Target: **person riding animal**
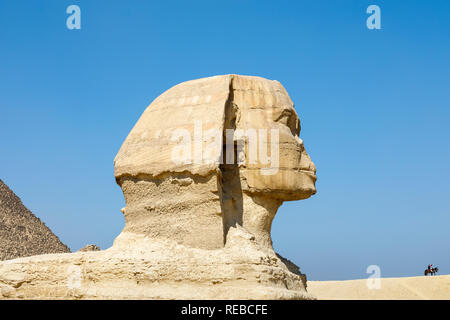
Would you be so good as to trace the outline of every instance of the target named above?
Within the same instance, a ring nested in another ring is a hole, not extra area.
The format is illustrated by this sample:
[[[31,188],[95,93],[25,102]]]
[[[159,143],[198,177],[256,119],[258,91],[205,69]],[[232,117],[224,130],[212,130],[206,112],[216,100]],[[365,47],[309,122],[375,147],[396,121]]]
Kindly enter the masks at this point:
[[[424,275],[427,276],[428,274],[433,275],[438,272],[438,268],[437,267],[433,267],[432,263],[431,265],[430,263],[425,271],[424,270]]]

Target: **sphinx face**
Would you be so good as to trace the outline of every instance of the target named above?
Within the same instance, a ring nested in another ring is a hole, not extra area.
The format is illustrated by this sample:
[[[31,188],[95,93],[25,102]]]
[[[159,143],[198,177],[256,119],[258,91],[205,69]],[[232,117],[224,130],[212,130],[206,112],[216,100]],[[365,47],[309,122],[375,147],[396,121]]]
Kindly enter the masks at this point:
[[[284,201],[305,199],[316,193],[315,183],[316,179],[316,169],[305,149],[303,142],[299,137],[300,131],[300,121],[291,100],[283,86],[278,82],[259,78],[258,80],[245,78],[237,78],[234,83],[234,87],[239,89],[234,91],[234,100],[239,110],[237,127],[247,131],[257,131],[257,147],[248,134],[245,144],[245,164],[241,168],[241,172],[247,183],[247,191],[254,193],[264,193]],[[254,154],[257,149],[257,162],[250,156]]]

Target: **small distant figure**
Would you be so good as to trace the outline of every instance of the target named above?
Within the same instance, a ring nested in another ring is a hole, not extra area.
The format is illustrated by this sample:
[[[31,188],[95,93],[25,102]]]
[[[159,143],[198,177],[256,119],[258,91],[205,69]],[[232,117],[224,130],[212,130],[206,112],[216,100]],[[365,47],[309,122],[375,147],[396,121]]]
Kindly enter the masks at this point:
[[[425,271],[424,270],[424,274],[426,277],[429,273],[432,276],[436,274],[438,271],[439,270],[438,267],[433,267],[432,263],[431,265],[430,263]]]

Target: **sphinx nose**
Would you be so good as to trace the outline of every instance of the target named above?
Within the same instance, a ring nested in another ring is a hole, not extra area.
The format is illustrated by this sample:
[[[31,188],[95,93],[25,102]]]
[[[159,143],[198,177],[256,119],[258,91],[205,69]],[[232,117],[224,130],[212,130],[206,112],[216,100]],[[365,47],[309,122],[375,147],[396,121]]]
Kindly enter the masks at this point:
[[[316,167],[315,165],[310,158],[308,154],[309,162],[309,170],[316,172]]]
[[[309,161],[307,162],[309,162],[308,165],[309,170],[316,172],[316,166],[309,156],[306,152],[305,150],[304,156],[305,154],[306,156],[307,157]]]
[[[313,163],[304,146],[303,140],[300,138],[298,138],[298,141],[300,145],[301,149],[301,153],[302,153],[300,161],[300,168],[304,170],[313,171],[315,174],[316,170],[316,167],[314,163]]]
[[[316,167],[309,156],[305,150],[303,150],[300,162],[300,165],[301,169],[311,171],[315,173],[316,171]]]

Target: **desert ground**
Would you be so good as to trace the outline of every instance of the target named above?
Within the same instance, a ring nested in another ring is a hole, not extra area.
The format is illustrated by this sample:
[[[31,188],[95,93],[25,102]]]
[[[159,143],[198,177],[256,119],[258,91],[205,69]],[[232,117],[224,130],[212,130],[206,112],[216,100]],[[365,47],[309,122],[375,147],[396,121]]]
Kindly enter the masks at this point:
[[[367,279],[340,281],[307,281],[307,287],[308,292],[314,295],[317,299],[340,300],[401,300],[405,299],[420,300],[446,300],[450,299],[450,275],[442,275],[438,276],[427,276],[392,278],[381,278],[381,285],[380,289],[368,289],[367,284]]]

